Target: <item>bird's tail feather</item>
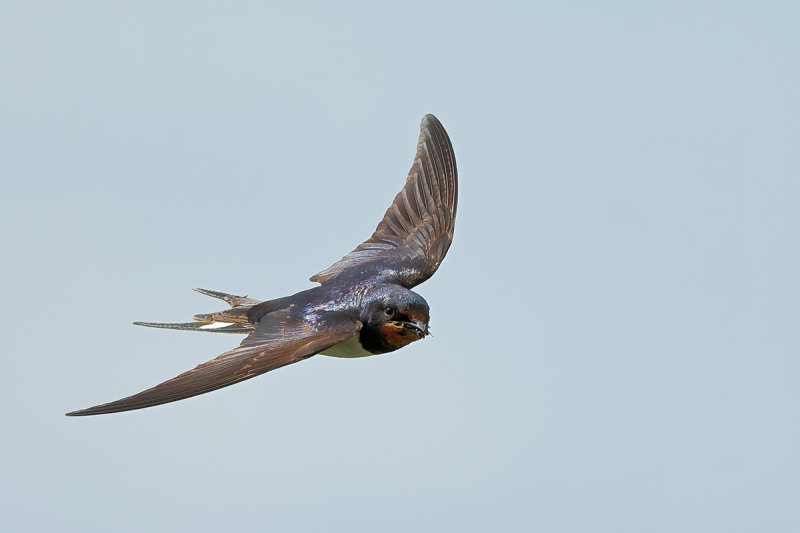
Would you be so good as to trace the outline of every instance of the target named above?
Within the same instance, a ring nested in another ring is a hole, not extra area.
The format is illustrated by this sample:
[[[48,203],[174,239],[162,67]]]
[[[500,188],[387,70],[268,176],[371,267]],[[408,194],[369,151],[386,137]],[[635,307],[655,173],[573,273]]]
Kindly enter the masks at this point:
[[[202,322],[178,323],[169,323],[141,322],[137,321],[132,323],[135,325],[156,328],[195,331],[204,331],[220,333],[249,333],[255,328],[251,325],[221,322]]]
[[[198,288],[196,291],[201,293],[224,301],[230,305],[231,309],[213,313],[194,315],[194,322],[182,323],[134,322],[135,325],[165,329],[246,334],[251,332],[254,328],[247,315],[248,309],[262,302],[251,298]]]
[[[252,306],[262,302],[260,300],[252,299],[245,296],[241,296],[233,295],[221,292],[198,288],[193,289],[202,294],[225,301],[227,303],[233,308],[241,306]]]

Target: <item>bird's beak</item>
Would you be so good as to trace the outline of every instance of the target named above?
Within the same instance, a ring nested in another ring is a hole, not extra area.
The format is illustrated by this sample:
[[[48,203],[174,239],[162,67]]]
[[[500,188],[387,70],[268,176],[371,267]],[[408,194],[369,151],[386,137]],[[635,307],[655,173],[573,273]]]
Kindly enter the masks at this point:
[[[404,329],[420,338],[424,338],[428,333],[428,325],[420,321],[415,321],[413,322],[403,322],[402,325]]]

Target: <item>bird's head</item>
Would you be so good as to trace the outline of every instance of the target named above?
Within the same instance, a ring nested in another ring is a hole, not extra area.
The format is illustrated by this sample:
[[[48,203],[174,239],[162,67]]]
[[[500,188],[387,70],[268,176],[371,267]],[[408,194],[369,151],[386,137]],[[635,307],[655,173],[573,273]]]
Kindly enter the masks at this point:
[[[412,291],[399,286],[389,286],[381,289],[370,295],[369,303],[365,308],[365,314],[362,318],[363,327],[362,332],[362,343],[369,349],[378,353],[393,351],[422,338],[428,335],[429,315],[429,307],[426,301],[419,295]]]

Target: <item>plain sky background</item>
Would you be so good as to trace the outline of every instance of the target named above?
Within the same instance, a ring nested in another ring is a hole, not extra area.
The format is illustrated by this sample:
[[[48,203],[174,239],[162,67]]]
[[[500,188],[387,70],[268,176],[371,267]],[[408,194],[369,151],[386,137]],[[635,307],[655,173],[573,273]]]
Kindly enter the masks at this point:
[[[800,10],[795,2],[444,3],[99,2],[4,2],[0,10],[0,229],[2,236],[0,527],[3,531],[287,531],[800,532],[800,329],[800,214]],[[131,413],[75,419],[62,414],[138,392],[237,345],[240,337],[151,330],[130,325],[133,320],[180,321],[221,306],[189,289],[203,287],[266,299],[308,288],[307,279],[368,237],[404,180],[414,154],[419,121],[425,112],[437,114],[452,138],[460,172],[460,200],[454,245],[436,276],[417,290],[431,303],[433,337],[390,355],[351,361],[319,357],[201,397]]]

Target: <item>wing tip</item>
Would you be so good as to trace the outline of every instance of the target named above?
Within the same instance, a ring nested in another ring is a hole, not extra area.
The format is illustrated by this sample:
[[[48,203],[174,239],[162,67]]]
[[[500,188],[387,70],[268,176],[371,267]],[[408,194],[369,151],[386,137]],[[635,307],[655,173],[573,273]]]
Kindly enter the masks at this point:
[[[65,416],[72,417],[76,417],[87,416],[110,413],[117,411],[107,409],[112,404],[103,404],[91,407],[77,410],[65,413]]]
[[[77,410],[65,413],[65,416],[69,417],[73,417],[86,416],[94,414],[100,414],[91,412],[93,408],[88,408],[86,409]]]
[[[453,173],[455,173],[455,163],[453,155],[453,151],[449,136],[444,127],[437,117],[432,114],[426,114],[423,118],[420,124],[420,132],[419,143],[420,145],[429,139],[436,146],[438,146],[437,150],[441,152],[441,156],[448,158],[452,160]]]
[[[72,417],[78,417],[117,413],[141,409],[151,405],[122,405],[118,404],[123,400],[116,402],[112,402],[65,413],[65,416]]]
[[[158,403],[153,404],[141,403],[132,401],[138,394],[118,400],[98,405],[65,413],[65,416],[72,417],[78,417],[117,413],[141,409],[153,405],[158,405]],[[169,402],[161,402],[163,403],[170,403]]]
[[[441,123],[435,115],[429,113],[424,115],[421,121],[420,126],[421,129],[426,129],[432,126],[436,126],[441,127]]]

